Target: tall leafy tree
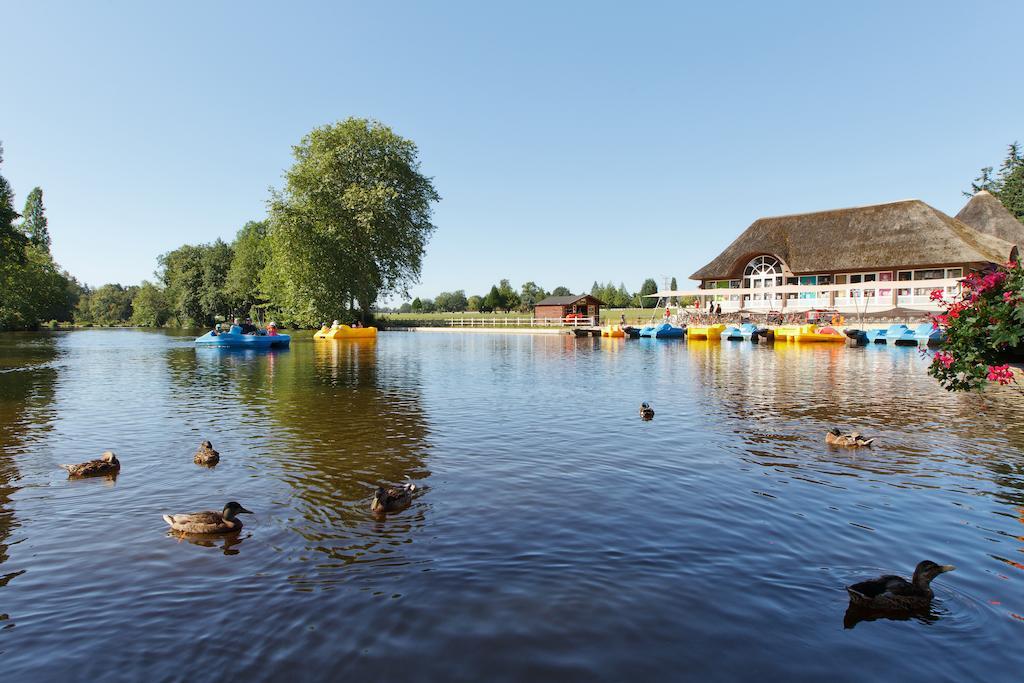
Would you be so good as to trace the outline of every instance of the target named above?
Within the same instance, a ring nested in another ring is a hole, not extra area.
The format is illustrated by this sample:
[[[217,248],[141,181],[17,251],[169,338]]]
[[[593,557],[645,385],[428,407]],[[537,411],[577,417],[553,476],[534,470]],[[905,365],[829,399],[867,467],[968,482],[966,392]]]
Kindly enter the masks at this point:
[[[435,228],[431,221],[432,205],[440,199],[430,179],[421,173],[416,145],[377,121],[352,118],[313,130],[293,149],[296,162],[287,173],[285,189],[271,199],[271,265],[264,280],[275,300],[295,320],[307,323],[336,314],[357,302],[364,313],[370,311],[379,295],[406,294],[408,286],[418,281],[425,247]]]
[[[558,286],[551,291],[551,296],[571,296],[572,294],[571,290],[563,286]],[[596,281],[595,284],[596,287]]]
[[[521,292],[520,297],[523,310],[530,310],[540,301],[548,296],[544,289],[532,281],[528,281],[521,286]]]
[[[270,246],[267,237],[268,221],[250,221],[239,231],[233,244],[233,257],[225,280],[225,293],[233,313],[244,314],[249,312],[253,306],[267,301],[261,287],[261,278],[270,258]]]
[[[16,227],[15,222],[20,216],[14,209],[13,200],[13,191],[8,181],[0,173],[0,266],[8,265],[15,262],[23,264],[26,258],[24,250],[27,240],[23,233]],[[3,157],[3,148],[0,144],[0,165],[2,165]]]
[[[970,196],[980,191],[985,190],[997,197],[1010,213],[1024,223],[1024,152],[1018,142],[1013,142],[1008,147],[1007,153],[997,173],[993,174],[993,167],[986,167],[982,169],[978,177],[971,184],[971,190],[963,194]]]
[[[21,228],[29,239],[31,243],[44,250],[50,252],[51,240],[47,226],[47,220],[43,203],[43,190],[39,187],[35,187],[27,196],[22,216],[23,220]]]
[[[147,327],[161,327],[171,318],[171,312],[167,304],[164,291],[149,281],[143,281],[131,302],[131,321],[133,325]]]
[[[656,281],[652,278],[647,278],[643,283],[640,289],[639,294],[642,307],[649,308],[655,306],[657,302],[654,299],[642,298],[652,294],[658,293],[658,287]]]

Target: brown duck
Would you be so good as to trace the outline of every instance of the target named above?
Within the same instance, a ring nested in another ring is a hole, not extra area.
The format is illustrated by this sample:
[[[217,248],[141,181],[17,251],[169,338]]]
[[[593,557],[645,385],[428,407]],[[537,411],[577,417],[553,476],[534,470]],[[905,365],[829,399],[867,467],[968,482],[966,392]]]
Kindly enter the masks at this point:
[[[376,514],[398,511],[408,506],[412,502],[413,493],[416,489],[415,484],[408,483],[397,487],[380,487],[375,491],[371,505],[371,510]]]
[[[212,444],[209,440],[205,440],[200,445],[194,456],[194,463],[199,465],[210,466],[216,465],[219,461],[219,452],[213,449]]]
[[[826,443],[830,445],[852,448],[865,447],[870,447],[875,439],[865,439],[859,432],[855,431],[845,434],[841,432],[838,428],[832,428],[826,434]]]
[[[927,608],[934,595],[930,585],[931,581],[941,574],[956,569],[951,565],[939,565],[926,559],[918,564],[910,581],[895,575],[887,575],[852,585],[847,588],[850,598],[851,605],[874,610],[909,611]]]
[[[59,465],[68,472],[69,478],[100,476],[117,474],[120,468],[120,464],[114,452],[110,451],[105,451],[100,458],[86,462],[77,464],[65,464]]]
[[[653,408],[646,402],[642,402],[639,411],[641,418],[646,421],[653,419],[655,412]]]
[[[252,514],[252,512],[246,509],[236,502],[232,501],[226,504],[221,512],[210,511],[182,514],[166,514],[162,516],[164,521],[170,526],[173,531],[186,534],[217,534],[235,532],[243,527],[241,520],[237,519],[237,515],[243,513]]]

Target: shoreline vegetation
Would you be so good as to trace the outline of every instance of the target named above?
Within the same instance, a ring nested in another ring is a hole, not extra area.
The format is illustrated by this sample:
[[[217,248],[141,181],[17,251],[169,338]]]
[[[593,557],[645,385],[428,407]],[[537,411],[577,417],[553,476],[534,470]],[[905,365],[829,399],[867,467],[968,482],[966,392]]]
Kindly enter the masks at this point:
[[[54,262],[41,186],[29,191],[21,214],[14,209],[14,192],[0,173],[0,330],[60,329],[94,327],[153,327],[206,328],[235,317],[252,317],[264,323],[274,319],[282,329],[314,329],[328,319],[396,327],[441,326],[450,318],[518,317],[530,315],[535,304],[547,297],[574,294],[562,285],[549,292],[531,280],[516,289],[504,278],[484,295],[466,295],[464,290],[440,293],[434,298],[415,298],[395,308],[378,307],[378,300],[408,299],[409,287],[419,282],[426,246],[436,227],[431,221],[434,204],[441,199],[430,178],[421,173],[417,146],[376,120],[352,118],[312,130],[292,149],[295,162],[285,175],[283,189],[271,189],[265,217],[245,223],[230,244],[220,239],[205,244],[185,245],[159,256],[154,280],[127,287],[114,282],[90,289]],[[934,357],[930,372],[949,390],[980,388],[990,382],[1017,384],[1003,357],[1017,356],[1024,334],[1024,280],[1019,263],[1010,263],[965,286],[964,299],[947,303],[947,311],[934,320],[946,330],[949,341]],[[594,282],[589,293],[604,303],[600,323],[642,324],[659,318],[654,301],[643,297],[659,290],[654,278],[647,278],[635,294],[621,284]],[[965,196],[985,190],[998,199],[1014,217],[1024,222],[1024,153],[1015,141],[998,171],[984,167]],[[685,306],[692,302],[684,299],[671,304]],[[675,277],[668,288],[678,290]]]

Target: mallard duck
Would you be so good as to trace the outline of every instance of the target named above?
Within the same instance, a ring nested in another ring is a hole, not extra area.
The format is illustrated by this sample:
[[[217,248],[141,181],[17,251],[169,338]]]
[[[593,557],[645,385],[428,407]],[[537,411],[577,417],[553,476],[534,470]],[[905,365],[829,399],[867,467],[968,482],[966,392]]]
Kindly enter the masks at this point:
[[[851,604],[860,607],[881,610],[912,610],[926,608],[934,596],[930,586],[931,581],[941,574],[956,569],[951,565],[940,565],[927,560],[918,564],[910,581],[896,575],[887,575],[852,585],[847,588],[850,598]]]
[[[826,443],[832,445],[852,448],[863,447],[870,447],[875,439],[865,439],[859,432],[854,431],[844,435],[838,428],[832,428],[826,434]]]
[[[216,465],[219,461],[219,455],[218,451],[214,450],[210,441],[207,440],[202,442],[194,457],[194,463],[199,465],[210,466]]]
[[[416,490],[415,484],[407,483],[398,487],[378,487],[374,494],[370,509],[377,514],[397,511],[403,509],[411,503],[414,491]]]
[[[647,402],[643,402],[640,407],[639,413],[643,420],[650,420],[654,417],[655,411]]]
[[[78,464],[62,464],[61,467],[68,471],[69,477],[84,477],[110,475],[117,474],[120,468],[120,464],[114,452],[110,451],[106,451],[102,454],[101,458]]]
[[[242,523],[236,516],[242,513],[252,514],[252,512],[246,509],[236,502],[232,501],[226,504],[222,512],[208,511],[186,514],[177,514],[163,515],[163,520],[170,526],[173,531],[189,534],[214,534],[234,532],[242,528]]]

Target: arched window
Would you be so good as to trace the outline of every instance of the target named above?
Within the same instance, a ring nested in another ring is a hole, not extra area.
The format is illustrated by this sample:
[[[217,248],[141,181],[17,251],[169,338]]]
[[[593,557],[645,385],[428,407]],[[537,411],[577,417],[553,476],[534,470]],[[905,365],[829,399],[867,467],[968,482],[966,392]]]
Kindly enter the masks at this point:
[[[783,267],[781,261],[773,256],[767,255],[762,255],[751,260],[744,269],[743,286],[748,289],[759,289],[777,286],[783,284]],[[782,295],[778,292],[773,298],[769,295],[753,294],[752,300],[763,300],[772,298],[781,299]]]
[[[780,261],[772,256],[759,256],[749,262],[744,271],[744,278],[768,275],[782,274],[782,266]]]

